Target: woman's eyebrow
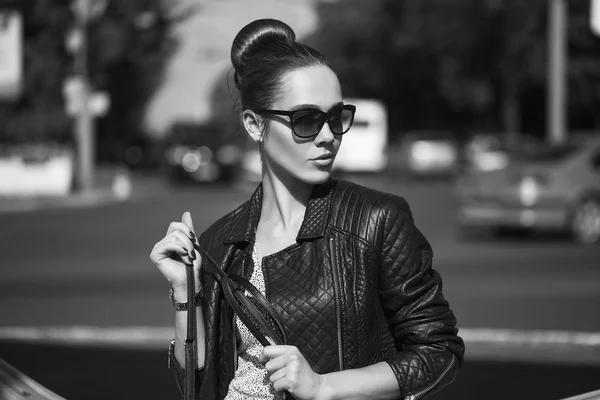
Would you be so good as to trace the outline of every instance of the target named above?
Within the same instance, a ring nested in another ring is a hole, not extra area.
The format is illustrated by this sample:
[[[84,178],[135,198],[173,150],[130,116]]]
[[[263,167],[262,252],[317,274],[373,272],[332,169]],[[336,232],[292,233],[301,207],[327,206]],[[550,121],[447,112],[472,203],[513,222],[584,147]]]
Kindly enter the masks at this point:
[[[291,108],[289,111],[293,111],[303,109],[320,109],[320,107],[318,105],[314,104],[300,104]]]
[[[337,108],[342,106],[344,105],[343,101],[342,101],[335,103],[333,106],[332,105],[328,111],[330,111]]]
[[[320,110],[322,108],[321,107],[315,104],[301,104],[293,107],[288,111],[293,111],[303,109],[316,109]],[[340,101],[331,106],[327,111],[331,111],[331,110],[341,106],[344,104],[342,101]]]

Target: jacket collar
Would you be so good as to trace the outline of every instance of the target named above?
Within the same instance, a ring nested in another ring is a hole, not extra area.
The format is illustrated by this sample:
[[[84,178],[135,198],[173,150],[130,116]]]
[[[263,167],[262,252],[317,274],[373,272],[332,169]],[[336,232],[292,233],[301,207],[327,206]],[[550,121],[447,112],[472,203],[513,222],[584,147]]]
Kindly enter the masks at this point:
[[[320,185],[315,186],[308,203],[303,222],[296,239],[297,241],[315,239],[320,238],[324,236],[327,223],[331,207],[332,194],[334,185],[331,179]],[[262,202],[262,182],[256,189],[250,199],[241,206],[241,210],[236,216],[232,222],[231,229],[224,241],[225,244],[252,243],[254,238],[260,215]]]

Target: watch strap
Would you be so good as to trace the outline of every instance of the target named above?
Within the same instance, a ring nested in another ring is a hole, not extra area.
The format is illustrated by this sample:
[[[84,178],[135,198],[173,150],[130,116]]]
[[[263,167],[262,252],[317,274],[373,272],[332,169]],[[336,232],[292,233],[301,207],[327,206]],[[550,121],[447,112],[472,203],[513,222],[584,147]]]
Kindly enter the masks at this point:
[[[188,302],[177,302],[174,297],[174,289],[170,287],[169,294],[169,298],[171,301],[176,311],[187,311],[188,309]],[[195,305],[198,306],[200,305],[200,300],[202,297],[202,292],[201,290],[196,293],[195,298]]]

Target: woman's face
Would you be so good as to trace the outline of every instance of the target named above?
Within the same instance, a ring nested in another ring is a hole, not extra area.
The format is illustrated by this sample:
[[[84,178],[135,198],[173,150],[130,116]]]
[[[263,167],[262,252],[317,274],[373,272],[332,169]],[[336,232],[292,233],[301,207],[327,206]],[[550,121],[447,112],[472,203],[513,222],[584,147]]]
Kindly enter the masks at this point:
[[[292,177],[307,184],[317,184],[325,182],[330,176],[334,160],[341,143],[342,136],[332,134],[329,125],[325,123],[318,135],[309,139],[299,138],[292,132],[289,116],[269,115],[263,138],[263,156],[268,169],[281,179]],[[314,108],[327,112],[333,108],[342,104],[342,95],[340,85],[336,76],[328,66],[312,66],[288,72],[283,78],[283,96],[273,105],[271,109],[291,111],[298,109]]]

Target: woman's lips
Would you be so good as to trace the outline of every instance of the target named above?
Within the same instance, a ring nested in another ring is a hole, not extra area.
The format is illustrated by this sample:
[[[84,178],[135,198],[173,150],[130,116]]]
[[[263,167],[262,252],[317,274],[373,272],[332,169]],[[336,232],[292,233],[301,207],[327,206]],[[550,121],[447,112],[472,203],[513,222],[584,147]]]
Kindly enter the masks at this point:
[[[332,153],[327,153],[320,155],[317,157],[311,159],[310,161],[319,166],[327,166],[331,164],[334,160],[334,154]]]

